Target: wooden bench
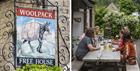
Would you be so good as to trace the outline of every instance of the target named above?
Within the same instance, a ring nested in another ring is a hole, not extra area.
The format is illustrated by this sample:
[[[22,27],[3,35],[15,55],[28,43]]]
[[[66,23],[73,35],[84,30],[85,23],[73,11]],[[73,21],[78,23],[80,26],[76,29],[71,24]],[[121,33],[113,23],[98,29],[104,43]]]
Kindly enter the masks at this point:
[[[73,55],[72,61],[73,60],[71,63],[72,63],[72,71],[80,71],[80,70],[82,67],[84,63],[84,61],[80,61],[76,60],[75,53],[77,49],[78,46],[75,46],[72,51],[74,52],[72,53]]]
[[[137,61],[136,65],[132,65],[126,64],[126,71],[140,71],[139,66]]]
[[[140,69],[137,61],[136,64],[137,65],[132,65],[126,64],[126,71],[140,71]],[[138,58],[137,51],[136,52],[136,58]],[[136,45],[134,45],[135,47],[135,51],[136,49]]]
[[[83,61],[79,61],[76,60],[72,61],[72,71],[80,71],[80,70],[84,63]]]

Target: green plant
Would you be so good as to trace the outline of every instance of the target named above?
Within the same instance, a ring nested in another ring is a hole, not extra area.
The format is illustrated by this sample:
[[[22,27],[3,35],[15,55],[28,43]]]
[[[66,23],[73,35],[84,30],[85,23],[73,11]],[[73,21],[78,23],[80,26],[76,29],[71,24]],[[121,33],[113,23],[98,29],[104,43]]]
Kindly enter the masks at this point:
[[[118,2],[118,0],[93,0],[96,2],[97,6],[104,6],[104,7],[109,5],[109,4],[113,2],[115,4],[119,3]]]
[[[110,24],[111,25],[112,35],[113,37],[119,34],[120,29],[124,26],[128,26],[128,27],[130,30],[131,35],[135,38],[135,39],[140,38],[140,33],[139,35],[140,31],[140,28],[139,30],[140,26],[140,23],[138,17],[130,15],[126,15],[123,13],[109,13],[105,15],[103,19],[105,22],[105,24]]]
[[[105,31],[105,27],[110,26],[111,28],[111,32],[112,30],[111,35],[112,33],[111,37],[116,37],[114,36],[119,35],[119,31],[120,31],[122,27],[127,26],[128,26],[128,27],[130,30],[130,32],[133,38],[137,39],[140,38],[140,21],[139,23],[140,17],[139,18],[135,16],[130,15],[137,10],[140,11],[140,9],[138,9],[140,6],[137,2],[137,6],[135,2],[132,1],[134,0],[120,0],[116,1],[112,1],[116,4],[118,3],[120,10],[120,12],[116,13],[118,12],[111,12],[107,11],[105,7],[101,6],[98,6],[97,4],[95,19],[95,25],[97,25],[104,29]],[[103,4],[104,6],[104,3],[101,3],[104,1],[96,0],[98,5]],[[106,2],[105,5],[108,5]],[[139,2],[140,2],[140,1],[136,1]]]
[[[104,28],[104,23],[105,23],[103,19],[103,18],[107,13],[107,11],[105,7],[99,7],[96,9],[95,20],[95,25],[97,25],[101,27],[102,28]]]
[[[16,71],[62,71],[62,67],[54,66],[48,66],[44,64],[40,65],[41,64],[30,64],[32,65],[27,64],[21,68],[16,68]]]
[[[136,4],[137,10],[140,14],[140,0],[134,0]]]
[[[133,1],[134,0],[119,0],[120,11],[125,13],[125,14],[129,15],[136,11],[137,10],[137,6],[136,5]]]

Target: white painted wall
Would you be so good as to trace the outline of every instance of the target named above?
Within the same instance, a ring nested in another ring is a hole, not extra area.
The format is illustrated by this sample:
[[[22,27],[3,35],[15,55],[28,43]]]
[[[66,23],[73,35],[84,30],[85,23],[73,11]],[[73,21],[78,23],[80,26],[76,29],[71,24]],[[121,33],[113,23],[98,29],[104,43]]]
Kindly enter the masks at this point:
[[[90,26],[90,13],[88,8],[87,10],[87,28],[91,27]]]
[[[82,35],[84,31],[83,32],[84,28],[84,16],[83,12],[74,12],[73,14],[73,23],[72,30],[73,32],[72,33],[73,37],[77,38],[81,35]],[[75,18],[81,18],[81,22],[76,22],[74,19]]]

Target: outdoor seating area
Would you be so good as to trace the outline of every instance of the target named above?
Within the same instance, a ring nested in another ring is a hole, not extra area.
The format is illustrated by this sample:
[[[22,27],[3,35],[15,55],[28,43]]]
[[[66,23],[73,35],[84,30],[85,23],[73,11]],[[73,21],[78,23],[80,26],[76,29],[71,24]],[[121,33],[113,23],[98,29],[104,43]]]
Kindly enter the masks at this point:
[[[83,57],[82,61],[79,61],[75,59],[72,62],[72,71],[113,71],[111,70],[118,71],[138,71],[140,70],[139,67],[137,60],[135,65],[130,65],[126,63],[121,62],[121,56],[120,51],[114,52],[113,53],[113,49],[118,47],[118,45],[116,45],[112,44],[110,39],[107,40],[103,40],[99,42],[98,42],[97,46],[98,44],[98,48],[100,48],[100,50],[94,51],[90,51]]]
[[[114,71],[138,71],[140,70],[139,65],[137,59],[138,59],[138,55],[137,48],[140,46],[137,46],[135,42],[132,40],[132,36],[129,33],[129,28],[127,27],[123,27],[120,32],[119,37],[120,35],[120,39],[116,37],[112,39],[109,34],[104,36],[103,34],[111,33],[110,32],[110,30],[103,33],[97,34],[99,35],[93,34],[97,32],[96,28],[88,28],[83,36],[82,34],[81,37],[78,39],[80,39],[78,43],[77,42],[74,49],[73,47],[73,53],[72,70],[75,71]],[[89,36],[90,33],[92,36]],[[88,39],[90,39],[91,37],[91,40],[88,40]],[[89,42],[90,41],[91,41],[91,43]],[[92,44],[91,46],[89,45]],[[84,55],[82,54],[85,53]],[[96,27],[98,27],[97,25]]]
[[[73,0],[72,9],[72,59],[72,70],[75,71],[140,71],[140,33],[140,8],[139,10],[140,5],[140,1],[136,0],[105,0],[107,1],[101,0],[95,0],[88,2],[90,1]]]

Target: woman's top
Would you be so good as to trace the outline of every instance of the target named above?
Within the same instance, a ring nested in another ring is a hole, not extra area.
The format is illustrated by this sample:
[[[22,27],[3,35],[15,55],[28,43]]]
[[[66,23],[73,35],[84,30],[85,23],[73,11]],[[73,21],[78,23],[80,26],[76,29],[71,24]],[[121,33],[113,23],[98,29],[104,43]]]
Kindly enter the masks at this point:
[[[126,45],[127,49],[127,53],[128,57],[136,57],[136,53],[134,45],[134,43],[128,42]]]
[[[123,56],[124,61],[125,60],[130,64],[135,64],[136,62],[136,51],[134,45],[135,44],[130,41],[129,40],[126,44],[125,42],[125,46],[121,49],[121,53]],[[132,61],[133,61],[133,62],[132,63]]]
[[[124,47],[124,43],[122,38],[120,38],[119,41],[119,47],[122,47],[120,48]]]
[[[89,51],[88,44],[93,44],[92,38],[90,38],[86,36],[79,42],[78,47],[75,53],[77,60],[82,60],[82,59]]]
[[[116,51],[123,50],[124,44],[123,39],[120,38],[119,41],[112,42],[115,44],[119,45],[119,48],[116,48]]]

